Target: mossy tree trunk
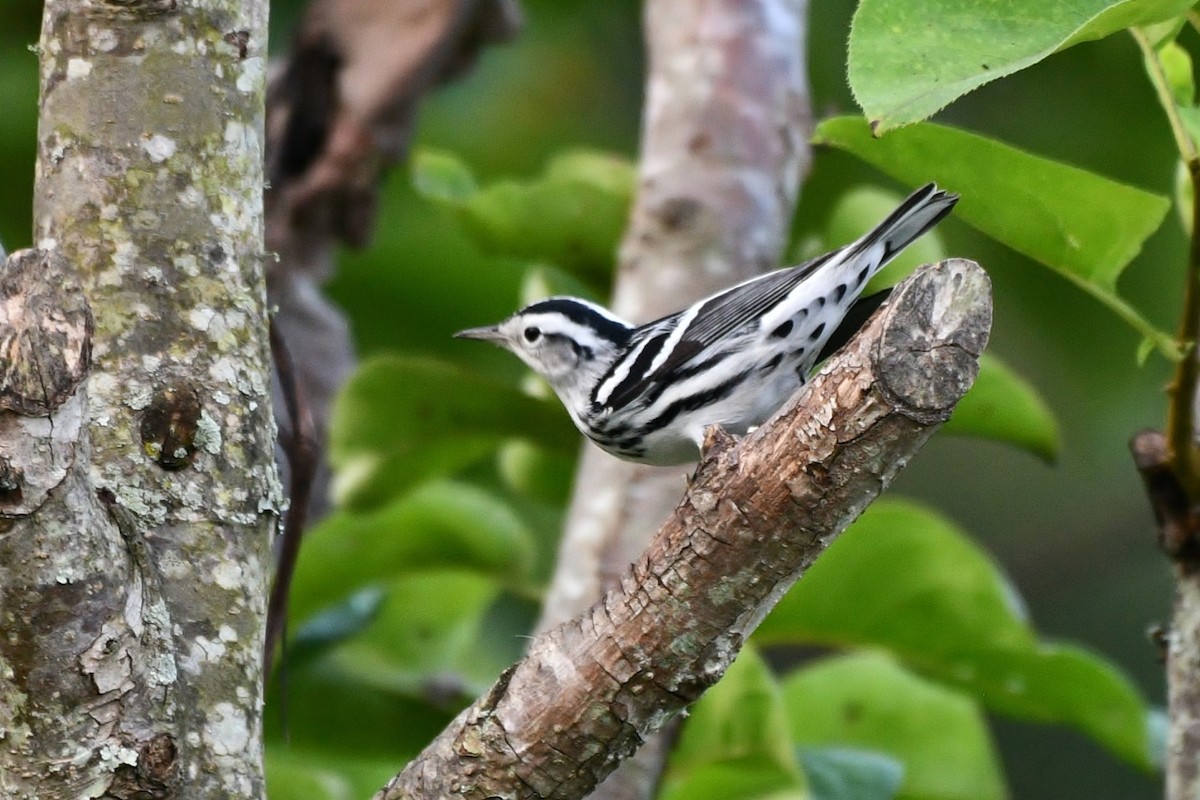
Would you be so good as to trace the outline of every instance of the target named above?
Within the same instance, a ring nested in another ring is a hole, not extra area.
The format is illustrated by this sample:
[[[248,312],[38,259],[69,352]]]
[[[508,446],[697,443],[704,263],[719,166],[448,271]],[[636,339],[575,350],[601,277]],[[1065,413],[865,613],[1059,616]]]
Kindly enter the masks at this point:
[[[0,280],[0,587],[0,795],[6,798],[263,797],[260,660],[271,540],[281,500],[274,466],[262,242],[262,128],[267,0],[47,0],[41,43],[41,112],[34,216],[36,249],[11,256]]]

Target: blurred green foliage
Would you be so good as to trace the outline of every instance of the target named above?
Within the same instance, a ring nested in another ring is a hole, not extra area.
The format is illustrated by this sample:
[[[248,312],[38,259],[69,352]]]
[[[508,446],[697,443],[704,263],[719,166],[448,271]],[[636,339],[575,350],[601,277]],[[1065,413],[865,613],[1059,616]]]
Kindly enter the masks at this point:
[[[879,503],[836,544],[764,625],[756,642],[694,710],[668,771],[665,798],[1126,798],[1160,793],[1142,772],[1154,753],[1146,698],[1161,696],[1160,668],[1141,630],[1168,610],[1169,581],[1124,443],[1138,427],[1161,425],[1165,359],[1134,363],[1140,333],[1173,329],[1183,275],[1184,237],[1172,218],[1158,228],[1175,184],[1175,149],[1133,40],[1122,34],[1052,52],[1175,8],[1170,1],[1076,4],[1089,13],[1059,20],[1027,0],[1039,31],[981,28],[985,43],[1009,46],[999,61],[961,30],[927,24],[918,37],[896,35],[917,21],[963,22],[980,4],[943,0],[937,6],[868,0],[852,30],[852,0],[812,4],[809,43],[813,103],[822,118],[858,113],[846,82],[848,38],[854,92],[888,125],[917,120],[953,100],[937,120],[874,142],[857,119],[828,121],[796,216],[792,252],[804,257],[857,236],[912,185],[935,179],[964,194],[960,212],[886,277],[945,253],[978,259],[992,274],[998,307],[990,355],[979,383],[949,427],[1019,446],[939,435],[905,473],[897,489],[920,500]],[[364,364],[339,401],[333,448],[343,505],[309,534],[297,575],[287,695],[269,699],[267,758],[273,799],[367,797],[521,652],[554,558],[576,440],[565,417],[504,353],[449,338],[454,330],[497,321],[538,291],[582,291],[602,299],[635,159],[643,62],[638,4],[526,0],[527,28],[518,42],[486,52],[472,76],[439,92],[422,110],[418,160],[390,176],[372,248],[345,256],[330,289],[351,319]],[[29,244],[36,117],[37,2],[10,0],[0,7],[0,94],[9,102],[0,122],[0,239],[11,249]],[[1194,100],[1190,58],[1200,39],[1189,26],[1156,28],[1184,117]],[[273,2],[273,46],[283,48],[300,2]],[[1092,297],[1136,312],[1136,332]],[[1013,719],[1064,724],[1045,728],[996,722],[984,709]],[[1113,660],[1056,640],[1078,639]],[[815,647],[847,652],[813,659]]]

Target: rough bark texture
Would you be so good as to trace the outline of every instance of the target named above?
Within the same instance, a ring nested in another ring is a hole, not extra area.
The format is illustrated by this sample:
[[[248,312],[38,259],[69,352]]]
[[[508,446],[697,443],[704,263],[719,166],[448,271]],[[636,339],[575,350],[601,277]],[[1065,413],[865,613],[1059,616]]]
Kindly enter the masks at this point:
[[[655,731],[718,680],[755,627],[789,587],[886,486],[943,421],[973,381],[991,323],[990,285],[985,273],[972,262],[953,260],[922,270],[906,281],[860,334],[773,419],[739,443],[713,428],[702,460],[681,503],[632,568],[589,611],[538,636],[525,659],[505,672],[489,693],[459,715],[436,740],[377,796],[377,800],[441,797],[484,798],[581,798]]]
[[[41,44],[42,105],[34,218],[39,249],[10,256],[2,283],[0,419],[0,767],[0,795],[6,798],[250,798],[262,796],[260,667],[270,540],[280,509],[269,395],[262,233],[262,137],[267,0],[47,0]],[[41,392],[20,377],[31,363]]]
[[[648,0],[644,8],[648,61],[638,195],[620,251],[612,308],[628,320],[647,321],[780,264],[801,181],[811,161],[807,143],[811,119],[806,78],[806,0]],[[581,613],[603,593],[641,552],[653,531],[670,513],[683,486],[683,470],[642,466],[620,461],[589,445],[583,449],[557,564],[538,629],[543,630]],[[629,800],[652,796],[666,748],[646,748],[636,761],[615,774],[595,794],[596,799]]]

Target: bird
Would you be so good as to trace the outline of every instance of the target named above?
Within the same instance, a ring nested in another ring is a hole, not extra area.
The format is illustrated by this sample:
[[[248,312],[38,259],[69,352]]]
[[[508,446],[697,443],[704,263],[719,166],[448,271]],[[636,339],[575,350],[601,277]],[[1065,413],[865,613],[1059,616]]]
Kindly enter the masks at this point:
[[[803,263],[752,278],[707,297],[682,310],[642,325],[632,325],[598,304],[576,297],[556,296],[531,304],[494,325],[458,331],[454,337],[486,341],[511,351],[549,384],[582,434],[608,453],[627,461],[664,466],[696,461],[707,426],[715,425],[738,436],[763,423],[803,385],[814,366],[846,342],[886,298],[888,290],[866,297],[860,297],[870,278],[903,249],[949,214],[959,197],[930,183],[915,191],[878,225],[854,242]]]

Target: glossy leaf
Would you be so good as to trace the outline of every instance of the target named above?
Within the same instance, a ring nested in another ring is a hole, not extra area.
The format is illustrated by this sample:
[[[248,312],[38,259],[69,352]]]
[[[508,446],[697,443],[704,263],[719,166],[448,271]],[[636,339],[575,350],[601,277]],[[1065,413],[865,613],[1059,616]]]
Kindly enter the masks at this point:
[[[304,622],[288,640],[286,650],[287,668],[293,669],[317,658],[359,633],[373,622],[387,597],[380,586],[370,586],[353,594],[342,603],[314,615]]]
[[[854,95],[878,133],[923,120],[957,98],[986,83],[1025,68],[1078,43],[1102,38],[1130,26],[1159,22],[1183,14],[1191,5],[1191,0],[1074,0],[1049,4],[1035,0],[1010,0],[1003,4],[978,3],[971,0],[861,0],[850,33],[848,73]]]
[[[954,410],[950,419],[943,428],[945,432],[974,436],[1007,442],[1026,449],[1048,461],[1055,461],[1059,450],[1059,433],[1057,421],[1045,402],[1032,386],[996,357],[986,354],[980,358],[980,370],[975,382]]]
[[[578,435],[557,400],[534,398],[516,388],[437,361],[404,357],[381,357],[363,364],[341,392],[335,405],[330,435],[330,459],[335,468],[334,495],[340,505],[362,508],[376,507],[423,481],[450,474],[496,449],[510,438],[526,439],[555,451],[573,453],[578,445]]]
[[[905,770],[902,762],[895,758],[878,752],[841,747],[815,748],[798,748],[797,756],[807,779],[812,800],[890,800],[895,797],[902,784]]]
[[[1030,154],[997,141],[959,129],[927,123],[895,131],[879,139],[873,137],[865,119],[839,116],[819,124],[813,141],[846,150],[903,181],[916,185],[932,180],[962,195],[953,215],[1058,273],[1101,301],[1170,358],[1179,356],[1172,336],[1157,329],[1116,293],[1116,281],[1122,270],[1136,256],[1146,238],[1159,227],[1169,207],[1167,199],[1081,169]]]
[[[530,180],[501,180],[476,189],[468,169],[450,155],[427,152],[413,164],[414,185],[427,196],[454,204],[478,244],[488,253],[553,263],[581,276],[593,284],[606,284],[613,268],[617,243],[626,225],[636,180],[635,170],[629,162],[616,156],[577,149],[554,157],[541,177]]]
[[[801,747],[852,747],[885,754],[904,765],[900,796],[909,800],[1000,800],[1007,796],[998,758],[981,711],[968,697],[915,676],[881,653],[865,653],[826,659],[792,673],[782,681],[782,691],[794,741]]]
[[[715,687],[708,690],[692,708],[677,745],[672,752],[663,784],[662,798],[677,800],[708,798],[712,800],[764,800],[768,798],[804,798],[803,781],[793,755],[789,731],[778,683],[768,667],[752,647],[745,647]]]
[[[964,690],[992,709],[1018,718],[1071,724],[1128,761],[1143,767],[1150,764],[1146,709],[1138,693],[1115,667],[1076,647],[1039,643],[1017,594],[989,558],[947,521],[917,504],[892,500],[877,502],[827,550],[756,631],[759,644],[808,644],[882,647],[925,676]]]
[[[342,645],[329,659],[341,673],[372,689],[426,700],[445,710],[456,710],[487,689],[505,667],[517,659],[525,647],[532,619],[525,618],[517,626],[490,613],[501,596],[501,588],[488,576],[445,572],[400,577],[387,585],[387,600],[375,621],[358,636]]]
[[[329,609],[365,587],[388,582],[395,577],[436,568],[478,572],[517,583],[527,576],[535,554],[531,533],[504,501],[480,489],[456,483],[441,482],[428,485],[374,512],[333,512],[307,535],[298,561],[290,604],[293,618],[303,620],[316,611]]]

